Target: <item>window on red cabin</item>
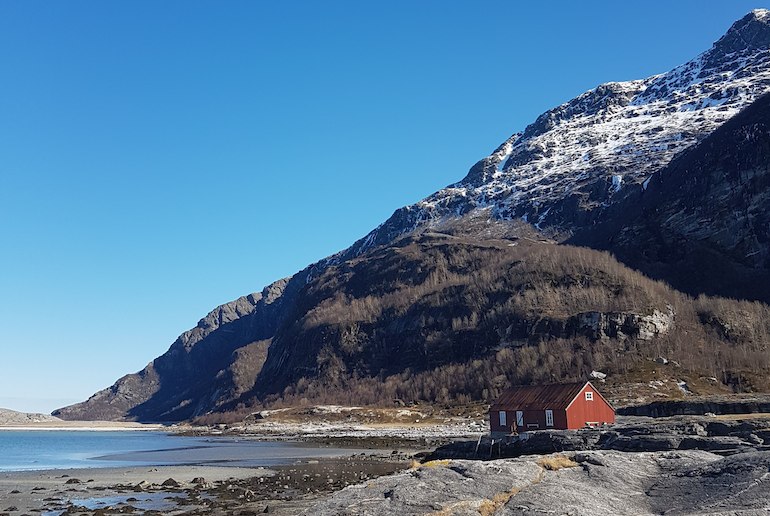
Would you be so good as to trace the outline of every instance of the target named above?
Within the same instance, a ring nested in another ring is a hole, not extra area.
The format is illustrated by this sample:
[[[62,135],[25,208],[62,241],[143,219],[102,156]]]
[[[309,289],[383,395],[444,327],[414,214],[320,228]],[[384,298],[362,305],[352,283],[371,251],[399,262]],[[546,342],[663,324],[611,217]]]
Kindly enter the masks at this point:
[[[586,391],[585,394],[585,400],[588,401],[593,401],[593,392],[589,391]]]

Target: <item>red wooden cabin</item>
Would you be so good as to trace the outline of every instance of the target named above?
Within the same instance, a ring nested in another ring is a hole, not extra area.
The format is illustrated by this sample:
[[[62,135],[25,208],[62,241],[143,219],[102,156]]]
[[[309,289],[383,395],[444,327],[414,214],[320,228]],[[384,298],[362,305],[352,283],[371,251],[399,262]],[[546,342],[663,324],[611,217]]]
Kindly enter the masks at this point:
[[[577,383],[530,386],[514,386],[504,392],[496,402],[491,405],[489,413],[491,432],[496,433],[520,433],[524,431],[551,429],[579,429],[588,426],[598,426],[604,424],[611,424],[615,422],[615,410],[590,382]]]

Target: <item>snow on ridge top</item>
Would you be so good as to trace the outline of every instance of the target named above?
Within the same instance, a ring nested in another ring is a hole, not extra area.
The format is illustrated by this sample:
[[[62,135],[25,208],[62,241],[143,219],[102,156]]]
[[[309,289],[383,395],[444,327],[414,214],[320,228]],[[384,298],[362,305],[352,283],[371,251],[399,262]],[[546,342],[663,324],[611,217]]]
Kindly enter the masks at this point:
[[[739,111],[770,90],[770,10],[756,10],[736,22],[711,48],[690,61],[667,72],[644,79],[602,84],[542,114],[520,134],[515,134],[472,168],[465,178],[413,205],[405,207],[351,248],[357,254],[366,248],[391,241],[399,235],[453,217],[458,217],[484,209],[493,217],[501,219],[525,218],[540,228],[572,229],[593,223],[604,208],[637,184],[640,189],[652,174],[666,166],[674,157],[695,145]]]
[[[767,48],[770,43],[770,11],[763,9],[756,9],[734,23],[729,29],[713,46],[711,50],[716,61],[721,56],[727,54],[751,52],[763,48]]]
[[[507,141],[473,168],[466,178],[416,204],[420,223],[492,205],[495,216],[502,218],[525,217],[529,220],[539,220],[543,226],[569,224],[569,220],[560,220],[559,210],[551,209],[555,203],[574,196],[576,205],[585,207],[608,204],[621,185],[640,184],[681,152],[693,146],[731,117],[770,89],[770,38],[766,44],[755,29],[751,43],[744,41],[742,49],[725,53],[726,44],[735,45],[727,33],[712,48],[688,62],[668,72],[640,80],[606,83],[544,113],[519,136]],[[770,21],[770,11],[755,11],[754,16]],[[461,189],[463,201],[457,196]]]

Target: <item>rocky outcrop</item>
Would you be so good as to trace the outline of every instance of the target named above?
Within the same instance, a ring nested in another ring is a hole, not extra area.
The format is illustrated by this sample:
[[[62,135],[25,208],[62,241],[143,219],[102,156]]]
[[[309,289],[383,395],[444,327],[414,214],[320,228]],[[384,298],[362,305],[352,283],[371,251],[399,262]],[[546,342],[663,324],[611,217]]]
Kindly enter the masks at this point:
[[[669,333],[674,324],[675,318],[673,307],[669,305],[662,310],[655,308],[651,308],[648,314],[626,311],[594,311],[582,312],[562,318],[546,317],[535,318],[525,322],[529,323],[526,329],[518,329],[531,337],[547,339],[552,338],[566,338],[585,337],[594,341],[599,340],[616,339],[622,341],[629,339],[637,339],[649,341]]]
[[[503,494],[509,497],[515,492],[526,488],[540,481],[543,476],[543,469],[533,461],[497,461],[490,463],[467,461],[436,462],[404,472],[382,477],[366,483],[348,487],[303,513],[308,515],[355,514],[379,515],[444,513],[449,514],[479,514],[479,507],[486,501],[487,503]]]
[[[754,452],[724,458],[704,451],[625,453],[613,451],[598,451],[487,461],[450,460],[433,462],[405,472],[379,478],[360,485],[345,488],[308,510],[304,514],[365,514],[373,516],[396,514],[477,514],[524,515],[553,513],[604,516],[608,514],[711,514],[718,515],[753,514],[770,503],[770,484],[764,481],[770,466],[770,452]]]
[[[513,437],[491,440],[453,442],[438,448],[429,455],[430,460],[453,459],[483,459],[520,457],[525,455],[597,450],[614,450],[626,452],[643,452],[685,450],[700,450],[723,454],[730,454],[770,450],[770,421],[760,420],[737,421],[733,420],[720,421],[709,417],[684,417],[661,421],[652,421],[645,418],[615,425],[610,428],[584,429],[574,431],[560,430],[529,432]]]
[[[665,417],[683,415],[702,415],[711,413],[716,415],[731,414],[747,414],[770,413],[770,395],[754,395],[738,399],[733,398],[727,399],[720,399],[716,397],[694,399],[659,401],[641,405],[637,405],[619,408],[616,412],[621,415],[656,417]]]
[[[644,340],[650,340],[658,336],[667,334],[674,322],[674,314],[672,306],[667,306],[667,313],[655,308],[650,315],[618,312],[611,313],[597,312],[584,312],[570,318],[568,326],[577,327],[577,333],[583,334],[594,340],[600,339],[615,338],[622,340],[633,337]]]

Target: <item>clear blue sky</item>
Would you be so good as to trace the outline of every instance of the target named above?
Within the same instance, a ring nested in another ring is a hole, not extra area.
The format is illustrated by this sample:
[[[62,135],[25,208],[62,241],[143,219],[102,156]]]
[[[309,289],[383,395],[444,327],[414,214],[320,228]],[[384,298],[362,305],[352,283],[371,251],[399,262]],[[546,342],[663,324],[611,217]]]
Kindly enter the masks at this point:
[[[126,373],[139,370],[213,307],[260,288],[348,245],[388,217],[396,209],[463,177],[470,166],[541,113],[604,81],[640,78],[668,70],[707,49],[732,23],[758,4],[743,1],[557,2],[350,1],[298,2],[89,1],[43,2],[29,0],[0,3],[0,297],[0,406],[22,410],[48,410],[86,397]]]

